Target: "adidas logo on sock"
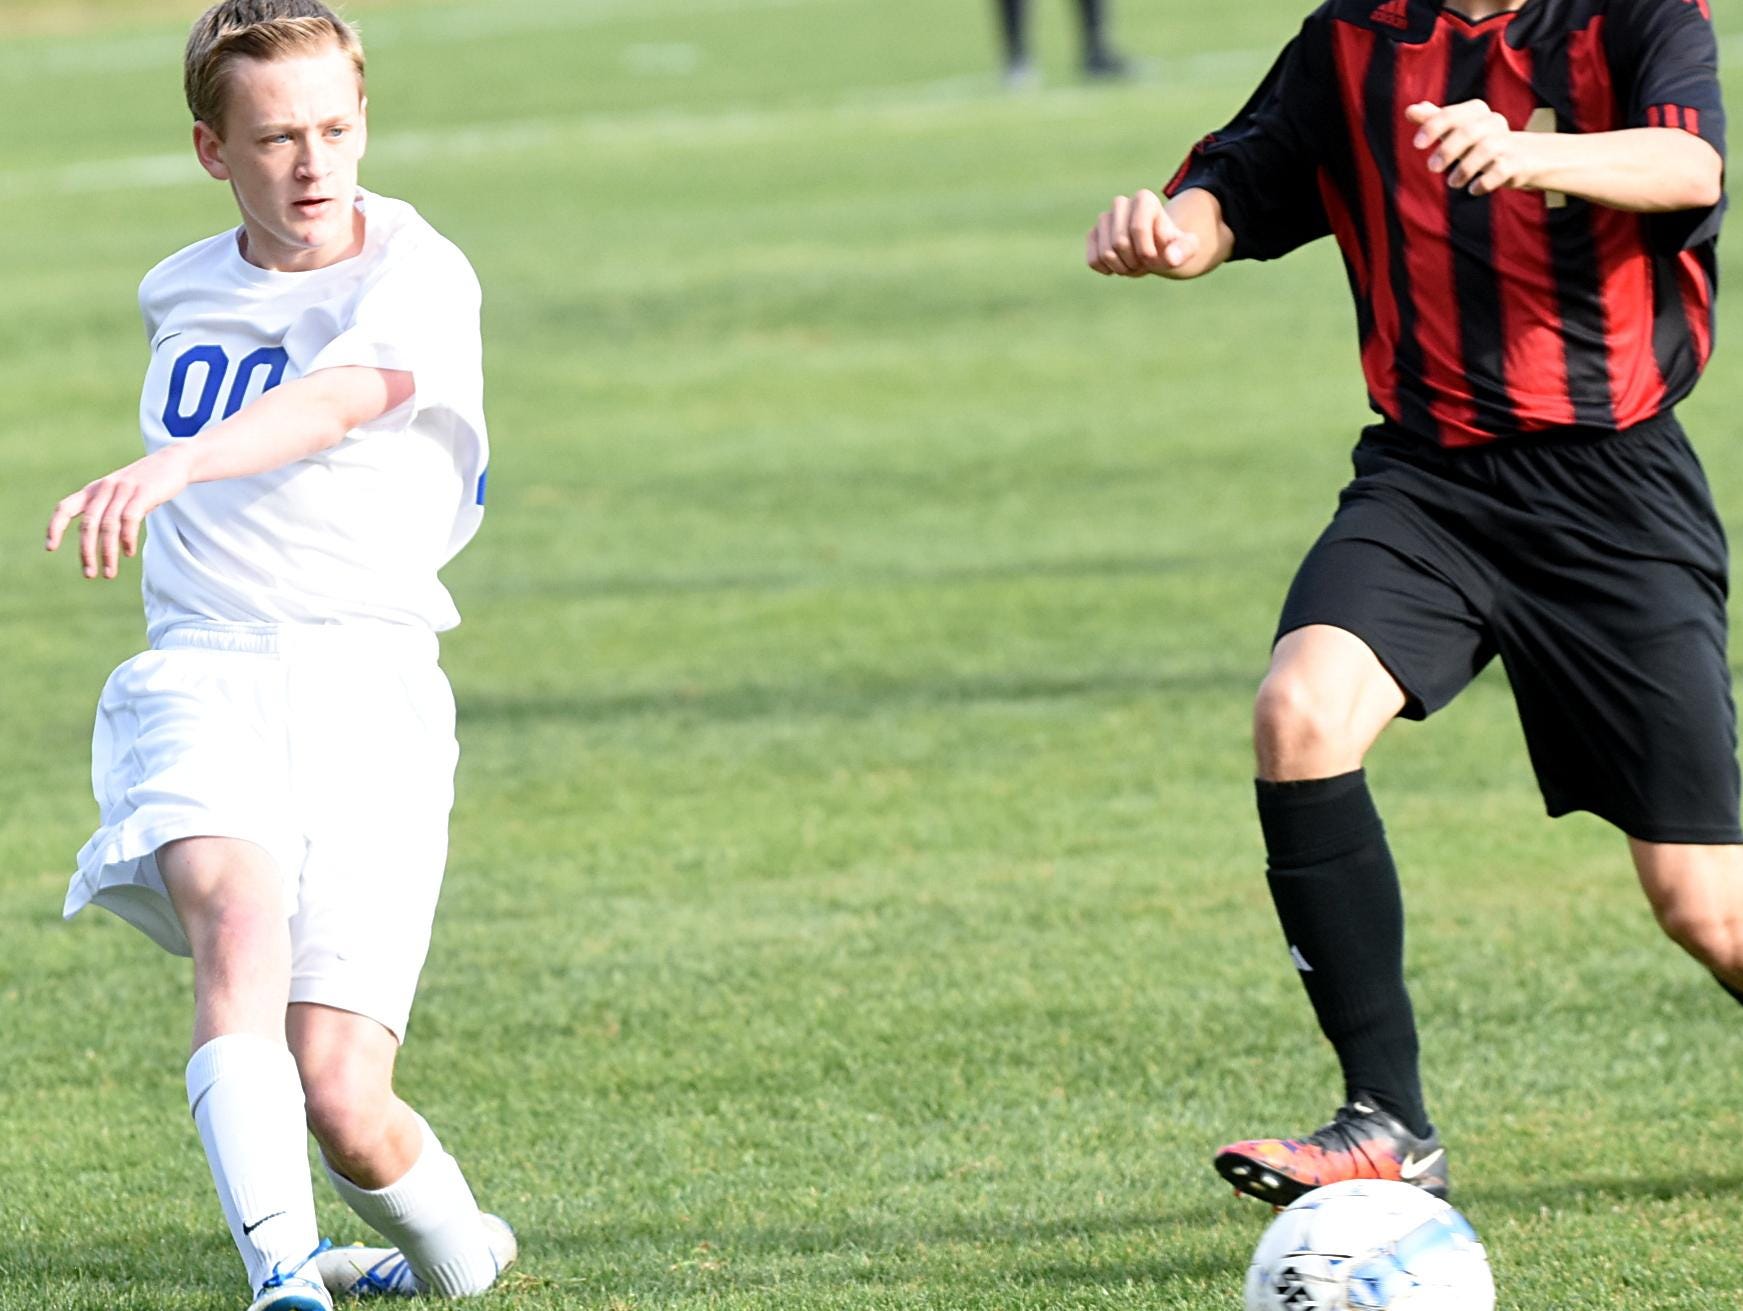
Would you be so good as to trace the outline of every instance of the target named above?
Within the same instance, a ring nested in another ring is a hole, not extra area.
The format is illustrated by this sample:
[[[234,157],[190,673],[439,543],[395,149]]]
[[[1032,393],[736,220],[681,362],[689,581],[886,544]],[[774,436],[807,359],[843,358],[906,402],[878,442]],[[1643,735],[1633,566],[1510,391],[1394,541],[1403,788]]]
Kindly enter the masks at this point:
[[[1408,0],[1386,0],[1370,14],[1371,21],[1397,29],[1406,29],[1410,24]]]

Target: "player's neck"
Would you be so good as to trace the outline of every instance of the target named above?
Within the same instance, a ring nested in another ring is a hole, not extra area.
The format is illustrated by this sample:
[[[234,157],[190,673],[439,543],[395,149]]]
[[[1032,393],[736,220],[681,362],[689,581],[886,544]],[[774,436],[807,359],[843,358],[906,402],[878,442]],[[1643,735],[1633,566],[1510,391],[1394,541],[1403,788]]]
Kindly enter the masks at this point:
[[[1471,20],[1480,20],[1500,14],[1520,10],[1529,0],[1445,0],[1443,7],[1451,10]]]
[[[354,257],[363,251],[366,235],[366,219],[360,209],[354,213],[349,232],[344,238],[315,248],[292,245],[278,239],[244,213],[238,244],[243,260],[260,268],[280,272],[308,272],[327,267]]]

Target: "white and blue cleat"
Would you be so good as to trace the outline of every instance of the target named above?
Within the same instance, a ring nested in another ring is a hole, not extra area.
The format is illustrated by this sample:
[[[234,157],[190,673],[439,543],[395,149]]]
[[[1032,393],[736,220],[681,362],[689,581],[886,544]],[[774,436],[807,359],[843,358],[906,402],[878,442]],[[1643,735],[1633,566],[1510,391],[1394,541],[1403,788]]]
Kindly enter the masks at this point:
[[[334,1311],[334,1303],[325,1285],[320,1263],[331,1249],[329,1243],[324,1243],[289,1272],[278,1267],[263,1284],[248,1311]]]
[[[315,1259],[324,1288],[334,1294],[356,1297],[393,1296],[420,1296],[427,1293],[399,1249],[359,1245],[332,1247],[317,1253]],[[498,1216],[484,1212],[483,1219],[498,1277],[513,1264],[518,1255],[518,1244],[513,1229]],[[249,1311],[265,1311],[257,1306]]]

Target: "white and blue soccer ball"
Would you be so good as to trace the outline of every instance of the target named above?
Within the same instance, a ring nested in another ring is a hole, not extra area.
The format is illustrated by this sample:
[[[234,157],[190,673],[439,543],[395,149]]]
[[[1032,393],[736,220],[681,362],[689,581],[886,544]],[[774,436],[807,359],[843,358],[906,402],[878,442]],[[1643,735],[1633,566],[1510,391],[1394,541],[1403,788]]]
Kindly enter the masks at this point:
[[[1494,1311],[1495,1292],[1487,1255],[1473,1228],[1452,1206],[1408,1183],[1355,1179],[1308,1192],[1279,1214],[1263,1235],[1249,1268],[1245,1289],[1246,1311]]]

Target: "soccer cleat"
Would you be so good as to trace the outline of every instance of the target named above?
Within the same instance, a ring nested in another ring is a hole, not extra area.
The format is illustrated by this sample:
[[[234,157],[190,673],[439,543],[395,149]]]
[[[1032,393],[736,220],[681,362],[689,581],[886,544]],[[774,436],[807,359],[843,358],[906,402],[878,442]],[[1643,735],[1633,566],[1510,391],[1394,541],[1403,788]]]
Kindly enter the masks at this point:
[[[1443,1200],[1450,1191],[1446,1151],[1434,1133],[1418,1138],[1393,1116],[1358,1098],[1339,1109],[1333,1121],[1304,1139],[1242,1141],[1223,1148],[1215,1156],[1214,1167],[1236,1190],[1276,1206],[1286,1206],[1310,1190],[1349,1179],[1375,1179],[1408,1182]]]
[[[324,1241],[317,1249],[290,1271],[284,1270],[281,1264],[261,1286],[248,1311],[334,1311],[333,1301],[320,1278],[310,1276],[319,1273],[319,1263],[330,1249],[330,1244]]]
[[[359,1245],[331,1248],[317,1254],[317,1265],[325,1288],[333,1293],[359,1297],[386,1296],[420,1296],[424,1290],[399,1249]],[[498,1277],[514,1263],[518,1255],[518,1243],[513,1230],[502,1218],[484,1212],[482,1216]]]

